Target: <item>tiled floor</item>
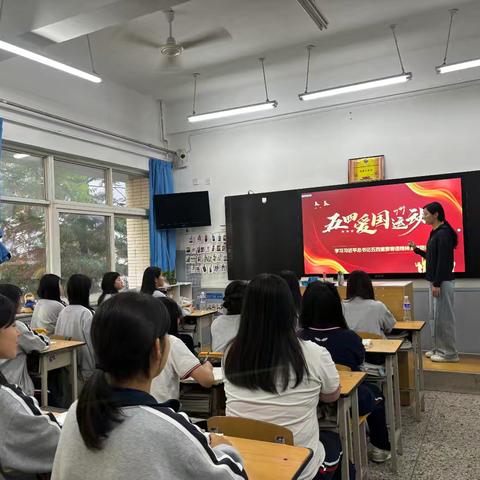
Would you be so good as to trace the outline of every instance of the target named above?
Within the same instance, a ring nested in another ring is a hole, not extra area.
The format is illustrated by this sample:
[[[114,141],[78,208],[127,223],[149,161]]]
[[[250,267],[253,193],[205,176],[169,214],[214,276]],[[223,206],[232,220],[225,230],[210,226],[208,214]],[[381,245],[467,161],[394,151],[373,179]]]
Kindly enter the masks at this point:
[[[400,459],[399,471],[397,475],[391,473],[388,462],[378,465],[369,463],[369,480],[382,480],[386,479],[405,480],[480,480],[480,395],[473,395],[439,392],[426,392],[425,402],[426,410],[422,417],[422,421],[417,423],[413,417],[411,409],[405,407],[402,411],[404,452]]]

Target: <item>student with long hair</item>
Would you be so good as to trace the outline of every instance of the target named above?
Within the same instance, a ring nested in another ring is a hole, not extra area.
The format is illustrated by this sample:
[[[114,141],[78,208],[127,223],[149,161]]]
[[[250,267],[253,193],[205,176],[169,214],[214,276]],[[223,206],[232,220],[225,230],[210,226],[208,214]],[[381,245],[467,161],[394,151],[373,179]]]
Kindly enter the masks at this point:
[[[298,276],[292,271],[288,270],[282,270],[279,275],[282,278],[286,281],[289,287],[292,294],[296,310],[300,314],[301,307],[302,297],[300,289],[299,280]]]
[[[145,269],[142,280],[141,291],[143,293],[151,295],[155,297],[163,297],[166,295],[160,290],[165,284],[165,280],[162,274],[161,268],[154,266],[150,266]]]
[[[330,353],[335,363],[346,365],[354,371],[359,371],[365,357],[365,350],[360,337],[353,331],[349,329],[343,315],[341,299],[336,288],[333,284],[325,282],[314,282],[309,284],[303,296],[302,307],[300,322],[302,329],[298,334],[300,338],[311,341],[327,349]],[[372,445],[370,452],[370,458],[376,462],[384,462],[391,457],[385,413],[385,405],[383,396],[378,388],[372,384],[365,383],[358,386],[359,407],[360,415],[370,414],[367,419],[370,431],[370,441]]]
[[[247,284],[246,282],[236,280],[229,283],[224,292],[223,309],[227,312],[215,318],[211,326],[212,346],[212,350],[218,352],[223,352],[232,339],[236,336],[239,327],[241,310]]]
[[[17,320],[16,327],[19,334],[16,357],[11,359],[0,359],[0,370],[8,381],[9,383],[18,385],[27,395],[33,396],[34,392],[34,384],[28,372],[27,363],[27,355],[33,352],[39,352],[43,350],[51,343],[47,336],[33,332],[25,323]],[[15,285],[9,284],[0,284],[0,294],[10,299],[15,306],[17,314],[20,309],[21,289]]]
[[[39,299],[36,304],[32,315],[31,325],[31,329],[40,328],[46,329],[47,335],[52,335],[55,330],[55,326],[57,322],[58,316],[65,306],[61,299],[62,292],[61,285],[61,281],[60,277],[54,274],[44,274],[40,280],[37,292]]]
[[[341,448],[338,435],[332,432],[319,432],[317,417],[317,407],[319,400],[330,403],[337,400],[340,394],[339,375],[328,351],[314,343],[298,339],[295,332],[296,316],[292,295],[286,282],[277,275],[261,274],[252,279],[246,290],[238,333],[225,352],[223,369],[225,373],[226,415],[244,417],[270,422],[285,427],[293,432],[295,445],[312,449],[313,456],[299,476],[300,479],[321,479],[332,478],[340,464]]]
[[[124,288],[124,284],[122,278],[118,272],[108,272],[103,275],[101,285],[102,293],[98,299],[97,305],[99,305],[104,301],[110,298],[114,295],[118,293]]]
[[[35,480],[38,474],[43,474],[51,472],[55,453],[60,435],[60,428],[52,414],[44,414],[40,409],[36,400],[24,393],[22,389],[8,381],[0,371],[0,478],[10,479]],[[0,359],[14,359],[17,354],[17,344],[18,332],[15,325],[16,306],[11,300],[0,294]]]
[[[423,206],[423,217],[426,224],[432,227],[428,241],[426,251],[420,249],[410,240],[409,245],[415,253],[426,259],[426,278],[430,283],[430,316],[430,329],[432,337],[432,349],[425,354],[434,362],[459,362],[459,356],[456,348],[455,329],[454,292],[454,251],[458,244],[458,236],[456,232],[446,219],[444,208],[439,202],[433,202]]]
[[[92,282],[90,278],[82,274],[74,274],[69,279],[67,285],[67,296],[69,301],[69,305],[63,309],[59,316],[55,330],[55,334],[87,343],[78,351],[78,362],[79,368],[78,373],[80,381],[84,381],[94,372],[95,364],[90,332],[93,314],[89,299]]]
[[[395,318],[388,308],[382,302],[375,300],[374,290],[371,279],[366,272],[359,270],[355,270],[349,274],[346,291],[346,299],[343,303],[344,314],[348,326],[353,330],[359,332],[365,332],[384,336],[391,331],[396,322]]]
[[[169,313],[170,319],[169,337],[170,347],[170,352],[164,368],[160,374],[152,380],[151,394],[160,402],[165,402],[172,399],[179,400],[180,388],[180,381],[185,379],[191,376],[197,383],[206,388],[210,388],[213,384],[214,380],[212,364],[208,361],[202,364],[194,354],[190,351],[186,345],[178,336],[178,321],[181,311],[178,305],[174,300],[167,297],[157,298],[157,301],[162,303],[166,308]]]
[[[242,465],[220,450],[228,443],[223,437],[203,433],[182,414],[178,413],[168,406],[160,404],[150,394],[152,380],[160,374],[167,361],[169,353],[169,316],[164,306],[156,299],[134,292],[127,292],[116,295],[107,302],[102,303],[94,316],[91,332],[98,368],[85,384],[78,401],[73,404],[67,414],[54,464],[52,480],[96,480],[100,477],[105,480],[158,479],[184,479],[201,478],[218,480],[246,478]]]

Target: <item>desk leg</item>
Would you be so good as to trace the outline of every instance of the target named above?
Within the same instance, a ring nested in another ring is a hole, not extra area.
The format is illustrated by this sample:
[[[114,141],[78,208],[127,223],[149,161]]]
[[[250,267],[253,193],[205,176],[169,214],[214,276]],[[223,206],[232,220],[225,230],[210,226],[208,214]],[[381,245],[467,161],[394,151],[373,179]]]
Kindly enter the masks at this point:
[[[395,418],[395,404],[394,397],[395,395],[393,383],[394,381],[393,377],[394,373],[393,362],[393,355],[387,355],[385,364],[386,366],[386,372],[387,388],[385,393],[386,401],[386,412],[390,443],[391,447],[392,463],[392,472],[397,473],[398,469],[397,444]]]
[[[414,360],[414,388],[415,410],[415,417],[418,423],[421,419],[421,399],[420,384],[420,365],[422,352],[419,348],[418,339],[418,332],[412,332],[412,341]]]
[[[356,387],[353,393],[352,391],[352,398],[351,402],[352,410],[351,424],[353,447],[353,453],[356,471],[356,475],[360,480],[364,478],[364,468],[365,466],[362,461],[362,443],[360,435],[361,435],[359,421],[358,391]]]
[[[349,411],[349,404],[350,402],[348,397],[340,397],[338,401],[337,410],[338,419],[339,427],[339,434],[341,442],[343,454],[342,457],[342,480],[349,480],[349,460],[351,455],[349,449],[350,444],[349,433],[349,424],[350,420]]]
[[[399,454],[403,454],[402,435],[402,428],[401,409],[400,394],[399,377],[398,358],[398,354],[395,354],[393,358],[394,376],[394,390],[395,412],[395,435],[398,436],[398,450]]]
[[[40,365],[41,387],[41,407],[48,407],[48,372],[47,368],[48,360],[48,355],[41,355],[40,358]]]
[[[423,360],[421,342],[421,333],[421,331],[414,332],[414,339],[416,339],[417,346],[418,350],[418,364],[419,386],[420,409],[423,413],[425,410],[424,391],[424,379]]]
[[[77,399],[78,395],[78,386],[77,363],[77,351],[74,347],[71,351],[70,379],[72,388],[72,402],[73,402]]]

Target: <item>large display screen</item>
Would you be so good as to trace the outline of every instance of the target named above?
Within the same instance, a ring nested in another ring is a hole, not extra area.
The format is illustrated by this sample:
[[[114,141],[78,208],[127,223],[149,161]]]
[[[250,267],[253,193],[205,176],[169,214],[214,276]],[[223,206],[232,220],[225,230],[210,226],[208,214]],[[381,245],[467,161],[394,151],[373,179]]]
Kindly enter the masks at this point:
[[[348,272],[359,269],[371,273],[381,274],[396,273],[422,273],[425,267],[424,260],[418,255],[414,254],[408,246],[408,241],[412,241],[424,249],[432,228],[423,222],[423,206],[434,201],[440,202],[445,210],[447,220],[458,233],[459,243],[455,253],[455,272],[465,272],[464,236],[462,202],[462,178],[450,178],[424,181],[318,191],[302,193],[302,213],[304,270],[305,274],[331,274],[339,271]]]

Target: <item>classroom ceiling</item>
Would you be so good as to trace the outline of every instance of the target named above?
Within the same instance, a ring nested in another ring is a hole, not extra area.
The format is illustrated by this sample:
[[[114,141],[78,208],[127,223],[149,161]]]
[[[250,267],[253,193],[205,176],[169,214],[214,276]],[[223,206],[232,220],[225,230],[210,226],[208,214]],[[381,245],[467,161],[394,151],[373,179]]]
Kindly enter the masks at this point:
[[[256,57],[266,56],[268,61],[281,65],[293,59],[305,58],[305,45],[312,43],[318,46],[314,54],[341,49],[364,42],[370,46],[365,49],[365,57],[377,54],[372,42],[378,41],[378,54],[383,53],[381,40],[390,35],[388,25],[396,22],[403,49],[410,49],[437,44],[445,40],[448,26],[448,9],[455,7],[461,8],[454,29],[454,38],[466,38],[479,36],[480,0],[317,0],[317,5],[329,21],[328,30],[320,31],[295,0],[21,0],[6,0],[0,29],[5,40],[40,52],[84,69],[90,69],[86,34],[90,35],[96,71],[104,78],[158,98],[168,99],[180,95],[181,87],[192,85],[191,74],[199,71],[204,78],[244,74],[258,68]],[[168,34],[168,24],[164,11],[173,7],[176,17],[173,24],[173,34],[177,41],[195,43],[196,40],[210,38],[210,42],[186,49],[181,55],[179,64],[174,68],[162,59],[158,46],[164,43]],[[22,62],[27,60],[13,58],[9,55],[0,55],[0,62]]]

